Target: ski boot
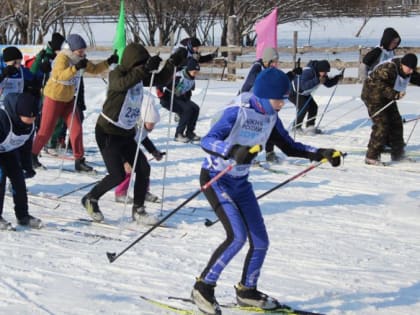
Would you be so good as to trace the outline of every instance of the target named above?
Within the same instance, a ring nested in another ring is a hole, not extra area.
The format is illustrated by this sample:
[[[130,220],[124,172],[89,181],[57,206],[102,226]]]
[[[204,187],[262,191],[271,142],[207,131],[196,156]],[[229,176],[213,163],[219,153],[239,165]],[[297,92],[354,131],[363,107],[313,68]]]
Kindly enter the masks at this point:
[[[104,217],[100,209],[98,204],[98,200],[94,199],[88,194],[83,197],[81,201],[82,204],[85,208],[90,217],[96,222],[100,222],[104,220]]]
[[[191,293],[191,298],[194,303],[199,309],[201,311],[206,314],[217,315],[222,315],[221,311],[220,306],[217,301],[214,294],[215,285],[208,284],[199,279],[198,278],[195,284]]]

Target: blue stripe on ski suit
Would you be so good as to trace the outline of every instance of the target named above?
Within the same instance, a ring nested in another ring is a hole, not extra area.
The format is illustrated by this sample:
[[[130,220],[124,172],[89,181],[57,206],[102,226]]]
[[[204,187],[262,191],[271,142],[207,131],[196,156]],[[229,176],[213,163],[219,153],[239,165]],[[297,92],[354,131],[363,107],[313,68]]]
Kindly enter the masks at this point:
[[[226,231],[227,239],[216,249],[201,276],[204,282],[211,284],[215,284],[223,270],[234,256],[238,253],[248,238],[250,247],[247,254],[242,273],[242,284],[248,287],[256,287],[262,265],[269,245],[269,241],[261,211],[251,184],[248,180],[248,174],[241,177],[233,177],[228,173],[211,186],[210,190],[204,192],[206,196],[214,207]],[[208,170],[211,179],[219,172],[213,168],[219,159],[227,158],[229,151],[234,143],[228,143],[224,141],[229,135],[236,121],[241,106],[233,106],[226,109],[221,117],[201,141],[202,148],[211,155],[203,162],[202,171]],[[292,155],[305,157],[306,152],[315,152],[317,148],[295,142],[288,134],[278,116],[273,129],[282,139],[282,147],[288,147],[288,151],[296,154]],[[255,97],[251,97],[249,107],[261,113]]]

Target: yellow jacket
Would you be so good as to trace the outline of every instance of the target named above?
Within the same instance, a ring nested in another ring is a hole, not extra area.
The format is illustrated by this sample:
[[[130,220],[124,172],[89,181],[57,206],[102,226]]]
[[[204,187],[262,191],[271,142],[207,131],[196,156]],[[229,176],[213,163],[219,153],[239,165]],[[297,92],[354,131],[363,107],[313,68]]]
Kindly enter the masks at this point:
[[[71,63],[71,59],[64,53],[59,53],[55,59],[51,73],[51,74],[44,89],[44,95],[54,100],[62,102],[70,102],[74,98],[75,94],[75,85],[63,84],[63,82],[72,80],[77,73],[76,67]],[[108,69],[109,66],[106,60],[97,64],[94,64],[88,61],[85,71],[94,74],[98,74]]]

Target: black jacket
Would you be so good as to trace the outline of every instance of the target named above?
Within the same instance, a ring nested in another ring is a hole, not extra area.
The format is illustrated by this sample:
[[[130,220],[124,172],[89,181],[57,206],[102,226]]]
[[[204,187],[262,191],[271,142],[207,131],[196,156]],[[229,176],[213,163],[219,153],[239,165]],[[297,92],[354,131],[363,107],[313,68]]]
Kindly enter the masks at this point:
[[[23,135],[32,133],[33,129],[33,125],[28,125],[23,123],[18,115],[17,116],[16,109],[17,99],[20,93],[11,93],[5,96],[4,103],[4,109],[0,110],[0,144],[5,140],[11,129],[10,121],[7,115],[8,114],[12,122],[13,128],[13,132],[17,135]],[[24,170],[32,170],[31,150],[32,148],[32,135],[25,143],[22,147],[16,149],[16,151],[19,151],[20,157],[20,161]]]

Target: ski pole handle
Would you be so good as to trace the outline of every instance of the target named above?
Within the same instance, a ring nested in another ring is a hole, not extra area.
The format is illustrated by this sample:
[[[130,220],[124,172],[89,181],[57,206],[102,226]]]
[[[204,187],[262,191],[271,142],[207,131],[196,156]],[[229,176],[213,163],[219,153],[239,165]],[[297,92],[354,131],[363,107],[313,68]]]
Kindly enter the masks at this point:
[[[262,146],[258,144],[256,145],[255,145],[249,149],[249,153],[254,154],[254,153],[258,153],[262,150]]]
[[[333,153],[332,158],[342,157],[344,158],[347,154],[347,153],[339,151],[337,151],[337,150]],[[323,158],[320,162],[320,163],[324,163],[328,162],[328,159],[327,158]]]

